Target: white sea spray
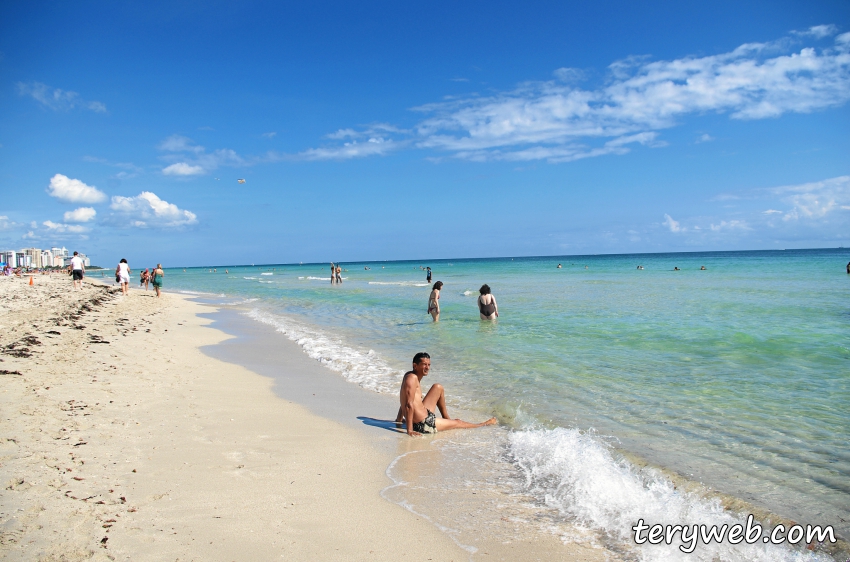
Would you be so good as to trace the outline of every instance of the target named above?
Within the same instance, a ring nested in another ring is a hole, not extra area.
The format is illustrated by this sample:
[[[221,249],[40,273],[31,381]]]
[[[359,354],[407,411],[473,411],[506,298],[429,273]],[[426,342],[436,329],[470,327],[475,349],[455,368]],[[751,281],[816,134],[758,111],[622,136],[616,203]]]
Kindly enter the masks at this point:
[[[769,544],[731,544],[727,542],[706,545],[700,542],[692,554],[685,554],[677,547],[683,543],[675,541],[670,545],[634,544],[632,527],[642,518],[647,525],[732,525],[744,523],[745,519],[724,510],[718,499],[709,500],[692,493],[679,491],[670,480],[658,471],[651,469],[639,470],[625,459],[615,459],[610,448],[598,438],[577,429],[556,428],[543,430],[535,429],[513,432],[509,438],[509,454],[525,476],[527,491],[571,521],[604,532],[617,543],[628,546],[642,560],[648,562],[688,561],[712,562],[717,560],[735,562],[824,562],[833,560],[826,555]]]
[[[357,384],[365,389],[380,393],[394,394],[398,392],[404,372],[392,368],[373,350],[365,350],[356,349],[327,333],[313,327],[309,327],[291,318],[277,314],[273,314],[254,308],[246,314],[256,320],[274,327],[279,332],[298,344],[308,356],[318,361],[325,366],[339,373],[347,380]]]
[[[399,286],[422,287],[427,287],[431,285],[429,283],[425,283],[410,281],[388,282],[369,281],[368,284],[371,285],[390,285]]]

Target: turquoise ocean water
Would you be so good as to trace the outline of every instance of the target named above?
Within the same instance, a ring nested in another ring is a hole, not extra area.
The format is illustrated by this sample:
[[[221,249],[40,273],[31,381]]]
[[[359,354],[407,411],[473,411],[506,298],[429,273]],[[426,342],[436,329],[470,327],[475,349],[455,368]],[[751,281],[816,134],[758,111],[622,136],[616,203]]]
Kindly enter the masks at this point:
[[[368,390],[394,394],[414,352],[426,349],[432,356],[432,380],[445,384],[455,405],[477,416],[495,415],[512,430],[504,453],[525,475],[528,489],[563,516],[624,536],[620,528],[655,508],[664,514],[677,492],[643,493],[654,488],[612,451],[621,451],[798,522],[833,526],[846,539],[850,534],[850,279],[845,270],[850,250],[810,250],[658,254],[344,263],[343,285],[330,285],[328,264],[273,265],[166,269],[166,289],[203,293],[276,327],[313,357]],[[441,322],[434,324],[425,312],[430,289],[421,266],[431,266],[435,280],[443,281]],[[500,318],[495,322],[480,322],[475,304],[479,286],[487,282],[498,300]],[[599,490],[614,491],[606,505]],[[683,513],[695,514],[700,506],[688,505]]]

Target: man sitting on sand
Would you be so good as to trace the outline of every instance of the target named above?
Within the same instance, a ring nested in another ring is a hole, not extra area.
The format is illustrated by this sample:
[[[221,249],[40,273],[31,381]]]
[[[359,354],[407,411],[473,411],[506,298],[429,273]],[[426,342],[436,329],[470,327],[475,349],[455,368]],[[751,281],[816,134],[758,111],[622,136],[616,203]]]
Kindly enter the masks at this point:
[[[443,386],[438,383],[433,384],[423,400],[420,382],[423,377],[427,376],[430,370],[430,357],[428,353],[421,352],[414,355],[412,369],[404,375],[400,392],[400,407],[396,420],[397,425],[406,422],[407,434],[411,436],[459,428],[474,428],[496,424],[498,420],[494,417],[484,422],[475,424],[458,419],[449,418],[445,402],[445,395]],[[434,411],[439,409],[442,418],[437,420]]]

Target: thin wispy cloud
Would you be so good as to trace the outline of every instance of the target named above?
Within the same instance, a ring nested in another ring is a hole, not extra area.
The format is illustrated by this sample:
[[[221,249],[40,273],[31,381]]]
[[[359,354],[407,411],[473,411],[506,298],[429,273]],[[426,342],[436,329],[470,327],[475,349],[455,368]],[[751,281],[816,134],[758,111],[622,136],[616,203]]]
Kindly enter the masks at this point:
[[[683,229],[678,221],[674,220],[669,214],[664,214],[665,220],[663,223],[672,233],[677,233],[682,232],[687,229]]]
[[[165,167],[162,171],[163,175],[186,176],[200,175],[205,173],[207,171],[202,167],[197,165],[193,165],[183,162],[179,162]]]
[[[90,156],[84,156],[83,160],[87,162],[97,163],[120,169],[120,171],[112,175],[111,178],[120,180],[129,179],[137,176],[143,172],[142,168],[132,163],[126,162],[113,162],[108,159]]]
[[[60,223],[58,223],[48,220],[42,223],[48,230],[54,233],[72,233],[77,234],[89,231],[86,227],[79,225],[71,225]]]
[[[190,176],[203,175],[220,167],[228,165],[232,166],[247,165],[246,160],[230,149],[218,149],[208,153],[206,148],[195,143],[192,139],[179,135],[172,135],[160,143],[158,149],[166,153],[163,159],[172,163],[161,170],[164,175],[183,177]]]
[[[825,180],[797,185],[774,188],[768,191],[774,194],[780,196],[782,201],[791,206],[782,216],[784,221],[814,221],[827,219],[838,212],[845,215],[849,227],[850,225],[850,214],[845,213],[850,207],[850,176],[841,176]]]
[[[98,113],[105,113],[107,109],[105,104],[99,101],[87,101],[81,98],[77,92],[52,88],[41,82],[18,82],[16,85],[19,95],[30,97],[41,104],[41,106],[55,111],[65,111],[73,109],[83,109],[92,111]]]
[[[769,188],[745,190],[736,198],[747,205],[731,210],[721,210],[713,216],[702,215],[682,218],[675,220],[668,214],[664,215],[663,227],[682,241],[691,244],[726,242],[739,242],[745,237],[776,239],[791,241],[799,239],[845,239],[850,230],[850,176],[840,176],[819,181]]]
[[[813,26],[805,30],[791,32],[795,35],[804,36],[810,36],[819,39],[837,34],[838,30],[837,26],[830,24],[826,25],[821,25]]]
[[[19,226],[18,224],[10,220],[8,216],[0,215],[0,231],[4,230],[8,230]]]
[[[710,230],[716,232],[726,230],[753,230],[747,225],[746,221],[740,220],[721,220],[718,224],[710,223]]]
[[[345,143],[341,146],[309,149],[298,154],[297,157],[306,160],[343,160],[371,156],[384,155],[397,149],[401,148],[402,144],[382,137],[373,137],[361,142],[354,140]]]
[[[498,160],[516,161],[535,160],[562,162],[609,154],[625,154],[636,144],[663,146],[657,137],[660,131],[676,126],[685,116],[709,113],[725,114],[735,120],[751,120],[777,117],[787,113],[806,113],[842,105],[850,99],[850,32],[836,36],[837,27],[822,24],[774,42],[744,44],[732,51],[716,55],[652,61],[647,57],[630,57],[610,64],[606,84],[593,90],[574,86],[584,75],[576,69],[557,69],[554,80],[524,83],[512,90],[487,96],[452,99],[420,106],[413,109],[426,115],[410,133],[388,131],[380,137],[381,142],[394,141],[393,148],[400,148],[402,140],[410,140],[409,146],[445,152],[454,157],[475,161]],[[349,141],[343,146],[315,148],[300,153],[307,159],[332,158],[339,159],[388,154],[389,150],[365,149]],[[357,140],[369,135],[368,130],[341,129],[327,137],[334,140]],[[805,42],[821,41],[834,36],[827,47],[804,46]],[[707,142],[713,138],[704,134],[697,142]]]

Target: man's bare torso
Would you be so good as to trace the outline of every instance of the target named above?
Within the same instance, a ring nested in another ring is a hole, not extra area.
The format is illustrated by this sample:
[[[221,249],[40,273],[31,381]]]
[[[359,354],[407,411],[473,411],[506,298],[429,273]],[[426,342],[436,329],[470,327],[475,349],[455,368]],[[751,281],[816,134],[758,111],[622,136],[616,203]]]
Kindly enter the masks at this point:
[[[400,392],[400,404],[405,416],[410,415],[414,424],[423,421],[427,415],[427,411],[423,403],[421,387],[419,379],[413,371],[410,371],[405,374]],[[413,397],[413,405],[412,412],[405,411],[408,399],[412,395]]]

